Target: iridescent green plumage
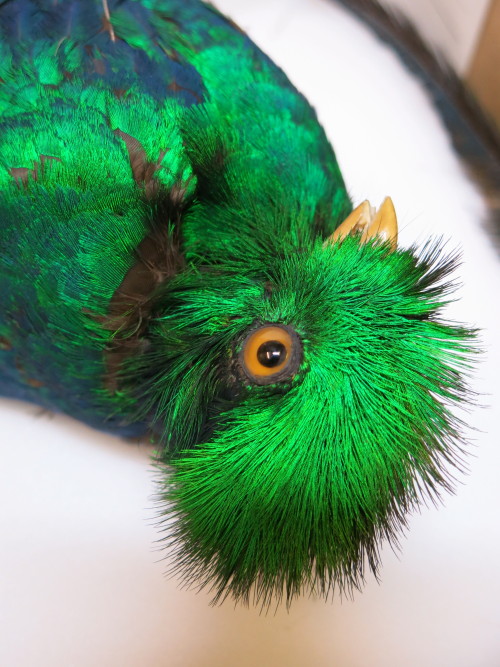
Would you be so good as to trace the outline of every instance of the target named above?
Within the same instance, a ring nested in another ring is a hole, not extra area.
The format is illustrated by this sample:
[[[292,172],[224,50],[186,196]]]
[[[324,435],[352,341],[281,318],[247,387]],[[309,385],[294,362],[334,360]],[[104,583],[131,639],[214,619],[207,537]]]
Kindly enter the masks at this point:
[[[305,584],[326,595],[336,583],[342,588],[361,582],[364,557],[375,571],[381,537],[392,539],[421,496],[449,486],[447,468],[460,450],[460,436],[449,406],[465,398],[463,379],[473,333],[440,321],[439,313],[450,289],[444,281],[454,265],[432,243],[422,250],[395,250],[376,240],[361,245],[359,235],[325,246],[324,241],[352,209],[337,163],[313,110],[282,74],[244,35],[212,9],[197,2],[130,0],[108,4],[19,0],[1,6],[0,169],[1,210],[0,265],[0,391],[69,413],[97,427],[128,435],[150,433],[161,446],[160,465],[173,466],[162,492],[165,517],[178,517],[171,538],[187,580],[214,585],[217,599],[229,593],[247,600],[254,583],[257,597],[267,603],[273,593],[290,600]],[[270,324],[290,329],[296,338],[295,365],[266,384],[259,383],[243,364],[241,353],[251,332]]]

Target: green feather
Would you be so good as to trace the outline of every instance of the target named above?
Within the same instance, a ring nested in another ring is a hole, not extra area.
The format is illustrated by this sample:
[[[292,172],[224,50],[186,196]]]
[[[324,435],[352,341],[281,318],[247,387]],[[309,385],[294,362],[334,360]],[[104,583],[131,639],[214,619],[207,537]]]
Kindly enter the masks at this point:
[[[189,583],[212,587],[215,601],[230,596],[267,605],[274,596],[289,603],[304,587],[328,596],[335,587],[345,591],[361,584],[367,567],[377,573],[381,540],[395,542],[409,511],[451,487],[451,469],[460,466],[463,444],[455,407],[467,402],[466,380],[474,350],[475,332],[441,319],[453,285],[448,281],[457,257],[447,257],[438,242],[397,251],[376,239],[363,245],[358,234],[324,245],[352,209],[335,156],[313,110],[279,70],[241,32],[212,9],[194,0],[110,2],[110,23],[100,2],[18,0],[0,5],[0,152],[1,230],[0,243],[0,392],[68,413],[97,427],[128,436],[149,434],[158,444],[162,481],[160,513],[166,525],[177,519],[165,545],[176,553],[178,569]],[[248,340],[265,325],[276,325],[291,341],[282,369],[259,378],[244,365]]]
[[[366,564],[376,573],[380,540],[386,538],[394,542],[408,512],[418,507],[422,497],[438,498],[440,488],[450,489],[450,466],[461,466],[460,423],[449,408],[467,395],[462,380],[468,369],[472,331],[445,323],[438,317],[451,285],[443,282],[456,263],[431,243],[417,255],[416,249],[389,252],[385,245],[361,245],[355,237],[327,249],[315,241],[301,252],[267,259],[262,282],[268,281],[275,287],[266,299],[253,282],[241,283],[241,265],[227,266],[223,285],[217,272],[203,276],[203,292],[196,283],[201,277],[192,274],[176,284],[176,310],[153,325],[163,355],[151,354],[151,367],[155,369],[152,387],[164,396],[161,414],[170,414],[169,423],[191,426],[171,435],[181,448],[196,440],[196,448],[180,457],[165,452],[160,458],[174,467],[173,477],[167,476],[163,495],[168,523],[175,516],[173,537],[167,538],[187,579],[214,587],[216,601],[230,594],[247,601],[252,592],[257,602],[267,605],[274,594],[289,601],[305,587],[327,596],[335,584],[344,591],[362,583]],[[235,343],[253,322],[285,322],[301,336],[304,362],[286,386],[238,386],[238,405],[221,405],[208,438],[203,443],[205,400],[232,389],[228,379],[231,360],[235,357]],[[190,332],[180,355],[178,331]],[[206,363],[209,352],[223,360],[218,362]]]

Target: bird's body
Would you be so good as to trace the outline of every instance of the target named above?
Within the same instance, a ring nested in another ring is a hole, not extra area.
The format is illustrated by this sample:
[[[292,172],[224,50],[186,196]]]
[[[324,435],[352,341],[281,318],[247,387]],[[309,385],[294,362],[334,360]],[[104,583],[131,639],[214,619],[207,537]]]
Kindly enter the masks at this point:
[[[317,192],[307,194],[321,232],[332,231],[331,206],[341,215],[349,206],[335,159],[311,109],[284,76],[251,42],[213,10],[198,3],[158,2],[158,12],[146,10],[147,3],[122,3],[113,13],[114,28],[106,27],[101,1],[87,3],[14,2],[2,8],[3,85],[0,92],[2,115],[2,266],[0,276],[3,301],[1,367],[2,392],[70,413],[94,426],[124,434],[145,432],[122,396],[108,391],[119,364],[102,353],[116,342],[116,331],[137,327],[153,288],[173,275],[201,251],[209,263],[227,255],[224,246],[235,234],[218,226],[216,247],[207,248],[211,230],[195,218],[189,231],[184,224],[182,258],[178,249],[179,221],[201,184],[212,192],[225,186],[223,172],[229,162],[244,161],[249,174],[261,168],[258,152],[264,150],[279,184],[297,189],[292,205],[299,204],[306,179],[319,181]],[[253,191],[235,194],[232,206],[249,206],[263,186],[261,178],[248,183]],[[119,305],[119,288],[139,301],[135,313],[129,314],[130,304]],[[287,139],[297,129],[302,135],[301,155]],[[171,251],[168,258],[155,256],[157,241]],[[138,251],[150,269],[138,266]],[[264,96],[264,105],[252,106],[251,101]],[[127,310],[127,322],[115,322]],[[234,62],[247,62],[235,71]],[[40,303],[45,314],[40,322]]]
[[[215,583],[217,594],[247,598],[252,583],[265,601],[272,592],[290,598],[308,584],[327,594],[334,584],[355,585],[363,574],[363,557],[376,569],[380,537],[391,538],[421,494],[449,484],[443,462],[453,460],[460,437],[448,405],[465,397],[462,377],[472,332],[441,322],[438,312],[449,286],[441,282],[453,266],[430,244],[418,259],[416,250],[395,250],[391,243],[364,239],[360,226],[325,243],[352,209],[333,151],[310,106],[275,65],[237,28],[211,8],[196,1],[53,2],[18,0],[0,5],[1,55],[0,88],[0,393],[68,413],[96,427],[130,437],[151,433],[162,448],[161,461],[172,464],[176,473],[163,492],[178,520],[173,538],[187,577]]]

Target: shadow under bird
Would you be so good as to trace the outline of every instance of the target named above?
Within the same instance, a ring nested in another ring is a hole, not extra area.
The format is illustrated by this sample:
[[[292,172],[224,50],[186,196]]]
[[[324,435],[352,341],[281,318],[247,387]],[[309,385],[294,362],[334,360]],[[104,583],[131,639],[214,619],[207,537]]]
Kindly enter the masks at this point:
[[[227,18],[198,0],[13,0],[0,3],[0,394],[29,401],[124,437],[148,437],[158,443],[158,464],[162,472],[160,511],[169,531],[165,541],[187,583],[210,587],[217,601],[229,596],[266,605],[275,597],[289,602],[305,588],[325,596],[361,585],[367,567],[377,573],[381,540],[395,541],[409,511],[451,485],[450,470],[460,465],[463,442],[454,407],[469,400],[465,381],[475,346],[473,330],[443,320],[441,312],[453,287],[449,279],[457,257],[444,255],[439,241],[407,249],[398,247],[396,214],[389,198],[376,210],[366,201],[353,209],[334,154],[312,108],[281,71]]]

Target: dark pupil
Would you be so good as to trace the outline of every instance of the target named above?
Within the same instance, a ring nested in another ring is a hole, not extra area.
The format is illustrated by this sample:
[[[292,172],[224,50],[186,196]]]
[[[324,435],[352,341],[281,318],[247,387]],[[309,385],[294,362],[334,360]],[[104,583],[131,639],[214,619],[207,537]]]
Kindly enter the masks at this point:
[[[276,367],[284,361],[286,357],[286,348],[281,342],[270,340],[260,345],[257,352],[257,358],[260,364],[268,368]]]

